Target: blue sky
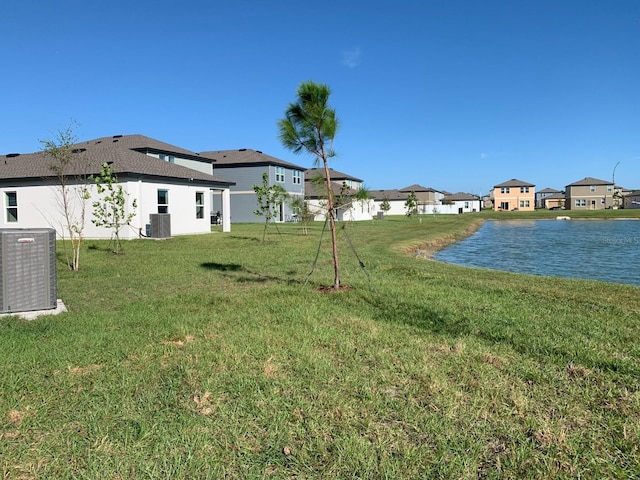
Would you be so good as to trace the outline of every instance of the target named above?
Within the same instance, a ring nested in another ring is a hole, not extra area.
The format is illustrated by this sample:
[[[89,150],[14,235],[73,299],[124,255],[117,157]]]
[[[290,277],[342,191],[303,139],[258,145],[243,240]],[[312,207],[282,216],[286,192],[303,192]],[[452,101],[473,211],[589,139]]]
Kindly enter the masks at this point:
[[[353,0],[310,2],[275,0],[127,0],[4,0],[0,6],[0,58],[1,72],[0,154],[40,150],[39,140],[53,138],[56,131],[76,122],[75,132],[81,141],[108,135],[139,133],[195,151],[252,148],[305,167],[313,166],[313,157],[294,155],[280,146],[276,125],[303,80],[327,83],[332,90],[331,103],[342,123],[334,144],[339,156],[331,161],[331,167],[363,179],[369,189],[401,188],[414,183],[452,192],[486,193],[494,185],[513,178],[556,189],[588,176],[611,179],[626,188],[640,188],[640,0]]]

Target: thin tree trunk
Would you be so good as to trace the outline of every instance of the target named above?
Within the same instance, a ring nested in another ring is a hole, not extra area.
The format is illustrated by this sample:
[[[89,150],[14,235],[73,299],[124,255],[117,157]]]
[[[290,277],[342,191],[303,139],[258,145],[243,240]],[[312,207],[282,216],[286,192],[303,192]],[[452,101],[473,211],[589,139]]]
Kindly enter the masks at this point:
[[[334,201],[329,172],[328,164],[323,154],[323,160],[325,175],[325,179],[327,187],[328,203],[328,209],[330,228],[332,239],[332,247],[334,270],[334,283],[333,288],[338,289],[340,288],[340,279],[339,264],[337,244],[337,237],[335,224]]]

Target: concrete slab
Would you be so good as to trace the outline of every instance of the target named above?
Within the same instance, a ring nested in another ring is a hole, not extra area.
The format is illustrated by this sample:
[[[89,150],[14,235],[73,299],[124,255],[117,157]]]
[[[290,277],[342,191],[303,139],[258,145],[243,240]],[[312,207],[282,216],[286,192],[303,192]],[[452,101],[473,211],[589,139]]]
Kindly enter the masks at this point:
[[[12,316],[16,316],[23,319],[28,320],[32,320],[38,317],[45,315],[55,315],[68,311],[61,299],[57,299],[57,304],[55,309],[40,310],[34,311],[20,312],[16,312],[0,314],[0,317]]]

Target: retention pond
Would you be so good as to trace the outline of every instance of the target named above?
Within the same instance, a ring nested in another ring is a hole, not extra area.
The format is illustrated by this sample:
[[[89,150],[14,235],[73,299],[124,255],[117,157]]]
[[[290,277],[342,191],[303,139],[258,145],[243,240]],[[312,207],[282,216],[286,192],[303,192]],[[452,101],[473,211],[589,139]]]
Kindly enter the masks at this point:
[[[640,285],[640,220],[567,220],[501,221],[486,222],[471,236],[437,253],[433,258],[439,261],[467,266],[538,275],[579,278],[636,285]]]

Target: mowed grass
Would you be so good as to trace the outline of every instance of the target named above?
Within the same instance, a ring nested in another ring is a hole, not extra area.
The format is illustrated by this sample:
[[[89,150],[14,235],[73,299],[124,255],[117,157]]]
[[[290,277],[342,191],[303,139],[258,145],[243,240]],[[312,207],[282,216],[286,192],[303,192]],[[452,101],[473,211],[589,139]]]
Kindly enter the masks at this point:
[[[271,225],[263,243],[263,224],[233,225],[231,233],[126,242],[123,256],[109,254],[109,242],[85,241],[80,272],[73,274],[59,261],[58,290],[70,312],[26,322],[11,316],[0,320],[0,472],[7,479],[260,478],[637,478],[640,474],[640,288],[626,285],[522,275],[448,265],[423,258],[430,252],[472,231],[481,219],[554,216],[558,213],[483,214],[416,218],[387,217],[383,220],[350,224],[339,232],[342,282],[353,289],[328,294],[317,289],[333,281],[328,232],[321,239],[322,224],[313,224],[305,237],[299,224]],[[628,212],[605,212],[605,216],[630,216]]]

